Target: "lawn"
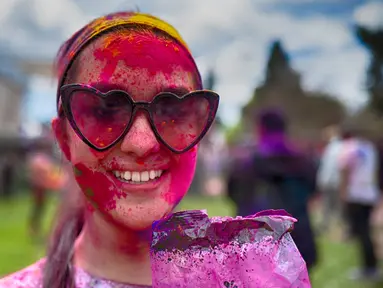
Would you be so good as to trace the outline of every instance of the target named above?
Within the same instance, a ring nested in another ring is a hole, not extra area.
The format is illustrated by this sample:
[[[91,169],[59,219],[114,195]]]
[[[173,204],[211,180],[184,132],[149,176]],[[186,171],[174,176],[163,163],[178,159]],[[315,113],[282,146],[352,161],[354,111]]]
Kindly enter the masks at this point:
[[[31,263],[44,255],[44,245],[36,243],[28,239],[27,226],[27,217],[29,212],[28,197],[21,197],[16,200],[9,202],[0,202],[0,276],[17,270]],[[321,257],[321,261],[311,275],[312,285],[315,288],[373,288],[383,287],[383,284],[377,285],[371,285],[364,283],[351,282],[346,279],[347,271],[357,265],[358,260],[356,247],[351,243],[333,243],[325,239],[318,239],[318,243]],[[180,209],[207,209],[210,216],[221,215],[231,215],[233,210],[230,203],[220,198],[188,197],[180,205]],[[55,199],[51,199],[47,209],[47,214],[44,222],[47,231],[54,212],[54,207]]]

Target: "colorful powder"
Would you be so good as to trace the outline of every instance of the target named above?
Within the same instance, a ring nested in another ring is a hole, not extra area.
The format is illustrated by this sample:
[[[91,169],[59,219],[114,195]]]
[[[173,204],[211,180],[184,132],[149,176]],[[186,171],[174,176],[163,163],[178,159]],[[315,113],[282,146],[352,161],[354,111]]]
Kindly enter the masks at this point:
[[[197,157],[197,150],[198,150],[195,146],[193,149],[183,154],[176,160],[177,163],[172,164],[173,167],[177,167],[176,169],[172,169],[171,178],[171,184],[168,191],[163,191],[161,195],[164,200],[172,206],[176,206],[182,199],[188,190],[192,182],[194,175],[196,167]]]
[[[311,287],[305,263],[289,234],[296,220],[283,211],[266,211],[246,218],[217,217],[209,219],[206,213],[199,211],[186,211],[176,213],[163,220],[153,223],[153,238],[151,248],[151,257],[154,288],[168,288],[172,287],[184,288],[191,287],[198,288],[215,287],[268,288],[274,287],[283,288],[307,288]]]
[[[174,71],[175,65],[175,51],[182,55],[177,56],[176,64],[182,67],[187,71],[196,72],[194,64],[190,59],[185,49],[179,44],[175,42],[160,38],[150,33],[141,33],[130,31],[126,35],[114,34],[107,36],[103,46],[94,51],[94,55],[96,59],[106,63],[101,76],[102,81],[107,82],[114,72],[119,62],[122,61],[131,69],[140,68],[146,68],[150,75],[155,75],[160,72],[169,75]],[[120,51],[129,51],[128,56],[126,52],[122,53]]]
[[[106,212],[116,208],[116,204],[115,196],[118,194],[115,190],[110,190],[110,182],[103,172],[93,171],[87,167],[83,164],[78,164],[74,166],[75,172],[76,170],[75,176],[76,180],[82,190],[90,203],[92,204],[93,208],[100,208],[101,210]],[[97,181],[97,187],[95,192],[94,186],[95,188],[94,182]],[[102,191],[102,193],[99,192]]]

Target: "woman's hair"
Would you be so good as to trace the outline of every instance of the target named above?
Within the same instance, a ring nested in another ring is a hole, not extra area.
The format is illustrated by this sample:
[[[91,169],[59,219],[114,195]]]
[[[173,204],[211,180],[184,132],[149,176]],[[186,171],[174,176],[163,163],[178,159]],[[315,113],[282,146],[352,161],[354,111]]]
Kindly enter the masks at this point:
[[[73,288],[75,284],[74,275],[72,267],[72,260],[74,244],[82,229],[84,224],[84,216],[85,204],[82,198],[82,193],[78,192],[78,187],[70,191],[66,191],[59,208],[56,221],[49,246],[43,272],[43,283],[42,288]],[[114,33],[125,32],[130,29],[134,33],[150,33],[158,37],[165,38],[176,41],[175,39],[160,30],[142,25],[131,25],[122,27],[118,26],[110,29],[107,33]],[[70,51],[70,47],[76,38],[80,37],[84,30],[84,28],[75,33],[72,38],[65,42],[59,51],[56,62],[56,69],[59,65],[62,57]],[[70,79],[74,79],[78,64],[73,58],[71,67],[68,68],[68,72],[61,76],[66,78],[58,83],[64,84]],[[60,124],[65,126],[66,124],[64,115],[59,113]],[[196,87],[201,86],[197,67],[196,69]],[[93,38],[90,42],[105,35],[105,32]],[[81,196],[81,201],[73,201],[74,198],[78,200]],[[71,180],[75,181],[73,177]]]
[[[79,199],[81,194],[74,189],[68,189],[63,196],[61,202],[60,206],[57,212],[57,218],[52,236],[49,243],[47,256],[43,272],[43,288],[53,288],[66,287],[70,288],[74,287],[74,280],[71,266],[74,244],[83,227],[84,221],[84,202]],[[75,197],[79,200],[76,204]],[[73,178],[69,181],[75,181]]]

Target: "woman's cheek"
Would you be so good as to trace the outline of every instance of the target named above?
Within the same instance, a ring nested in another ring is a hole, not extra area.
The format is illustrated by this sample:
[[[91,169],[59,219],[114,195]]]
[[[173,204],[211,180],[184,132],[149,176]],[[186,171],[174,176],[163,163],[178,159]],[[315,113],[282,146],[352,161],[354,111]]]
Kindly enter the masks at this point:
[[[107,212],[116,208],[116,188],[112,186],[105,173],[96,171],[91,169],[85,165],[81,163],[78,164],[74,165],[74,174],[77,182],[87,199],[92,208],[95,209]]]
[[[79,163],[86,163],[89,165],[93,166],[97,166],[99,165],[99,161],[104,159],[110,152],[110,150],[109,150],[105,152],[100,152],[93,149],[88,146],[80,139],[79,139],[76,134],[76,141],[74,142],[73,143],[71,148],[72,162]]]
[[[182,199],[185,195],[189,189],[193,179],[196,167],[197,157],[197,145],[189,151],[181,155],[175,159],[171,169],[171,178],[169,188],[168,190],[163,192],[162,195],[163,199],[173,207],[177,205]]]

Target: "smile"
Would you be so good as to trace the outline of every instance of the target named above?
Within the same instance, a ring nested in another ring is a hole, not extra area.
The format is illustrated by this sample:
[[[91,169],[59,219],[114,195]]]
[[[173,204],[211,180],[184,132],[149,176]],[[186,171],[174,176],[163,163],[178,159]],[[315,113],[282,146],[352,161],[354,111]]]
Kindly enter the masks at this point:
[[[122,182],[136,183],[134,184],[146,183],[161,177],[164,171],[162,170],[150,170],[146,171],[113,171],[113,175],[118,179],[124,181]]]

